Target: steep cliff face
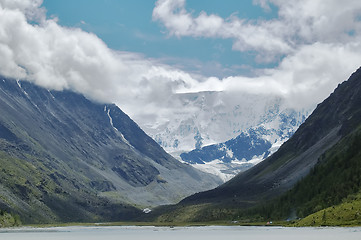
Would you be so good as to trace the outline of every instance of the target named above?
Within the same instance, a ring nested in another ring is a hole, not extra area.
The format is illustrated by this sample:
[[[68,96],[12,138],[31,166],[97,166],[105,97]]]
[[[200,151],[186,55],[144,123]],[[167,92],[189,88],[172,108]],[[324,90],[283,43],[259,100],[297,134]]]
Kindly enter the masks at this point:
[[[126,219],[137,213],[137,209],[128,206],[148,207],[163,204],[173,203],[190,194],[217,186],[219,179],[181,163],[170,156],[154,141],[148,136],[124,113],[116,105],[95,103],[78,94],[67,91],[49,91],[24,81],[0,78],[0,162],[0,208],[17,213],[28,222],[67,221],[107,219]]]

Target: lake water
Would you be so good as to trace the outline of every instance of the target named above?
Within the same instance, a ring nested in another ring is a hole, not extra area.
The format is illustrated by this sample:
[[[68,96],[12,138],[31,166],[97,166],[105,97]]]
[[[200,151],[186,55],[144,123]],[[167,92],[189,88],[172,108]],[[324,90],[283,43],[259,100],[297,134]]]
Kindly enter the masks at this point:
[[[45,228],[26,228],[0,229],[0,240],[80,240],[117,240],[121,239],[128,240],[214,240],[231,240],[235,239],[254,240],[264,239],[267,240],[296,240],[300,239],[305,240],[321,239],[334,240],[348,240],[361,240],[361,228],[334,228],[330,227],[324,228],[294,228],[272,227],[253,227],[223,226],[193,227],[148,227],[126,226],[116,226],[112,227],[67,227]]]

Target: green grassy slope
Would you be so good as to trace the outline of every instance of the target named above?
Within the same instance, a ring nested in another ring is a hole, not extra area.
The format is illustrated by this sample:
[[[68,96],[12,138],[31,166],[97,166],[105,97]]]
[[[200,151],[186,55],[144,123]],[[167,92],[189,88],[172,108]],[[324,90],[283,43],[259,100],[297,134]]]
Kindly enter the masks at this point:
[[[294,225],[298,227],[307,226],[361,226],[361,194],[357,195],[351,195],[342,202],[341,204],[334,206],[321,210],[302,219]]]
[[[5,227],[12,227],[21,225],[21,222],[19,216],[15,216],[6,212],[2,210],[0,210],[0,228]]]

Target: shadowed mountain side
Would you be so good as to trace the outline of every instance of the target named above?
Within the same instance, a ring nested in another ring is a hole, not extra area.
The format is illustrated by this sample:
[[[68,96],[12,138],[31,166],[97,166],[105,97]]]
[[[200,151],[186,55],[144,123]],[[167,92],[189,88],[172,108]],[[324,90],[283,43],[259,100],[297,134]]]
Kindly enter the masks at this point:
[[[18,214],[27,222],[82,221],[115,220],[129,219],[135,215],[139,215],[138,210],[127,205],[137,206],[141,208],[173,203],[190,194],[217,186],[221,181],[217,178],[181,163],[169,155],[154,141],[148,136],[124,113],[116,105],[95,103],[78,94],[68,91],[49,91],[26,82],[0,78],[0,161],[0,208]]]

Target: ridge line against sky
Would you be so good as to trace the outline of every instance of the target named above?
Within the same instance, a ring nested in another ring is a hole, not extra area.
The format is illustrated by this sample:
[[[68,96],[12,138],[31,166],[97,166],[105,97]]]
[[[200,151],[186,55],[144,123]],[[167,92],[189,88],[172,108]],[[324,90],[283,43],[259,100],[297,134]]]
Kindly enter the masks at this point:
[[[239,55],[241,59],[252,58],[252,61],[234,63],[236,66],[248,66],[237,74],[237,71],[222,71],[223,64],[216,59],[208,62],[201,58],[195,60],[200,64],[221,72],[210,76],[181,63],[183,56],[165,48],[163,53],[153,56],[144,52],[132,52],[125,48],[114,49],[108,48],[108,43],[99,38],[102,29],[92,28],[91,23],[83,19],[79,19],[72,25],[62,25],[62,18],[61,14],[47,12],[55,1],[29,0],[0,0],[0,74],[9,77],[25,79],[47,88],[56,90],[69,89],[83,94],[89,98],[103,102],[114,102],[133,118],[154,121],[158,118],[165,118],[179,107],[167,105],[167,100],[177,93],[204,91],[225,91],[235,95],[246,93],[264,95],[272,94],[281,96],[287,99],[290,106],[300,108],[315,105],[327,97],[340,82],[347,79],[350,74],[360,66],[361,58],[361,2],[352,0],[340,1],[305,0],[301,1],[260,0],[247,3],[254,6],[263,14],[246,19],[239,1],[230,1],[231,15],[222,16],[215,7],[211,13],[202,10],[202,3],[206,9],[210,2],[225,9],[229,6],[222,1],[199,1],[196,10],[188,6],[192,2],[183,0],[133,1],[134,4],[144,3],[145,16],[134,13],[121,27],[132,28],[134,19],[142,18],[152,29],[151,35],[156,36],[159,45],[170,43],[175,48],[183,41],[188,43],[214,41],[221,44],[223,48],[229,47],[226,52]],[[122,5],[135,7],[128,1],[105,0],[101,1],[64,1],[59,1],[70,10],[76,6],[79,12],[83,11],[97,19],[97,7],[89,8],[78,4],[100,4],[99,7],[109,7]],[[147,38],[149,32],[134,27],[133,31],[139,37]],[[179,60],[180,64],[172,64],[168,59]],[[197,49],[192,49],[193,55],[197,56]],[[236,2],[240,5],[238,9],[234,9]],[[117,40],[122,43],[122,37]]]

